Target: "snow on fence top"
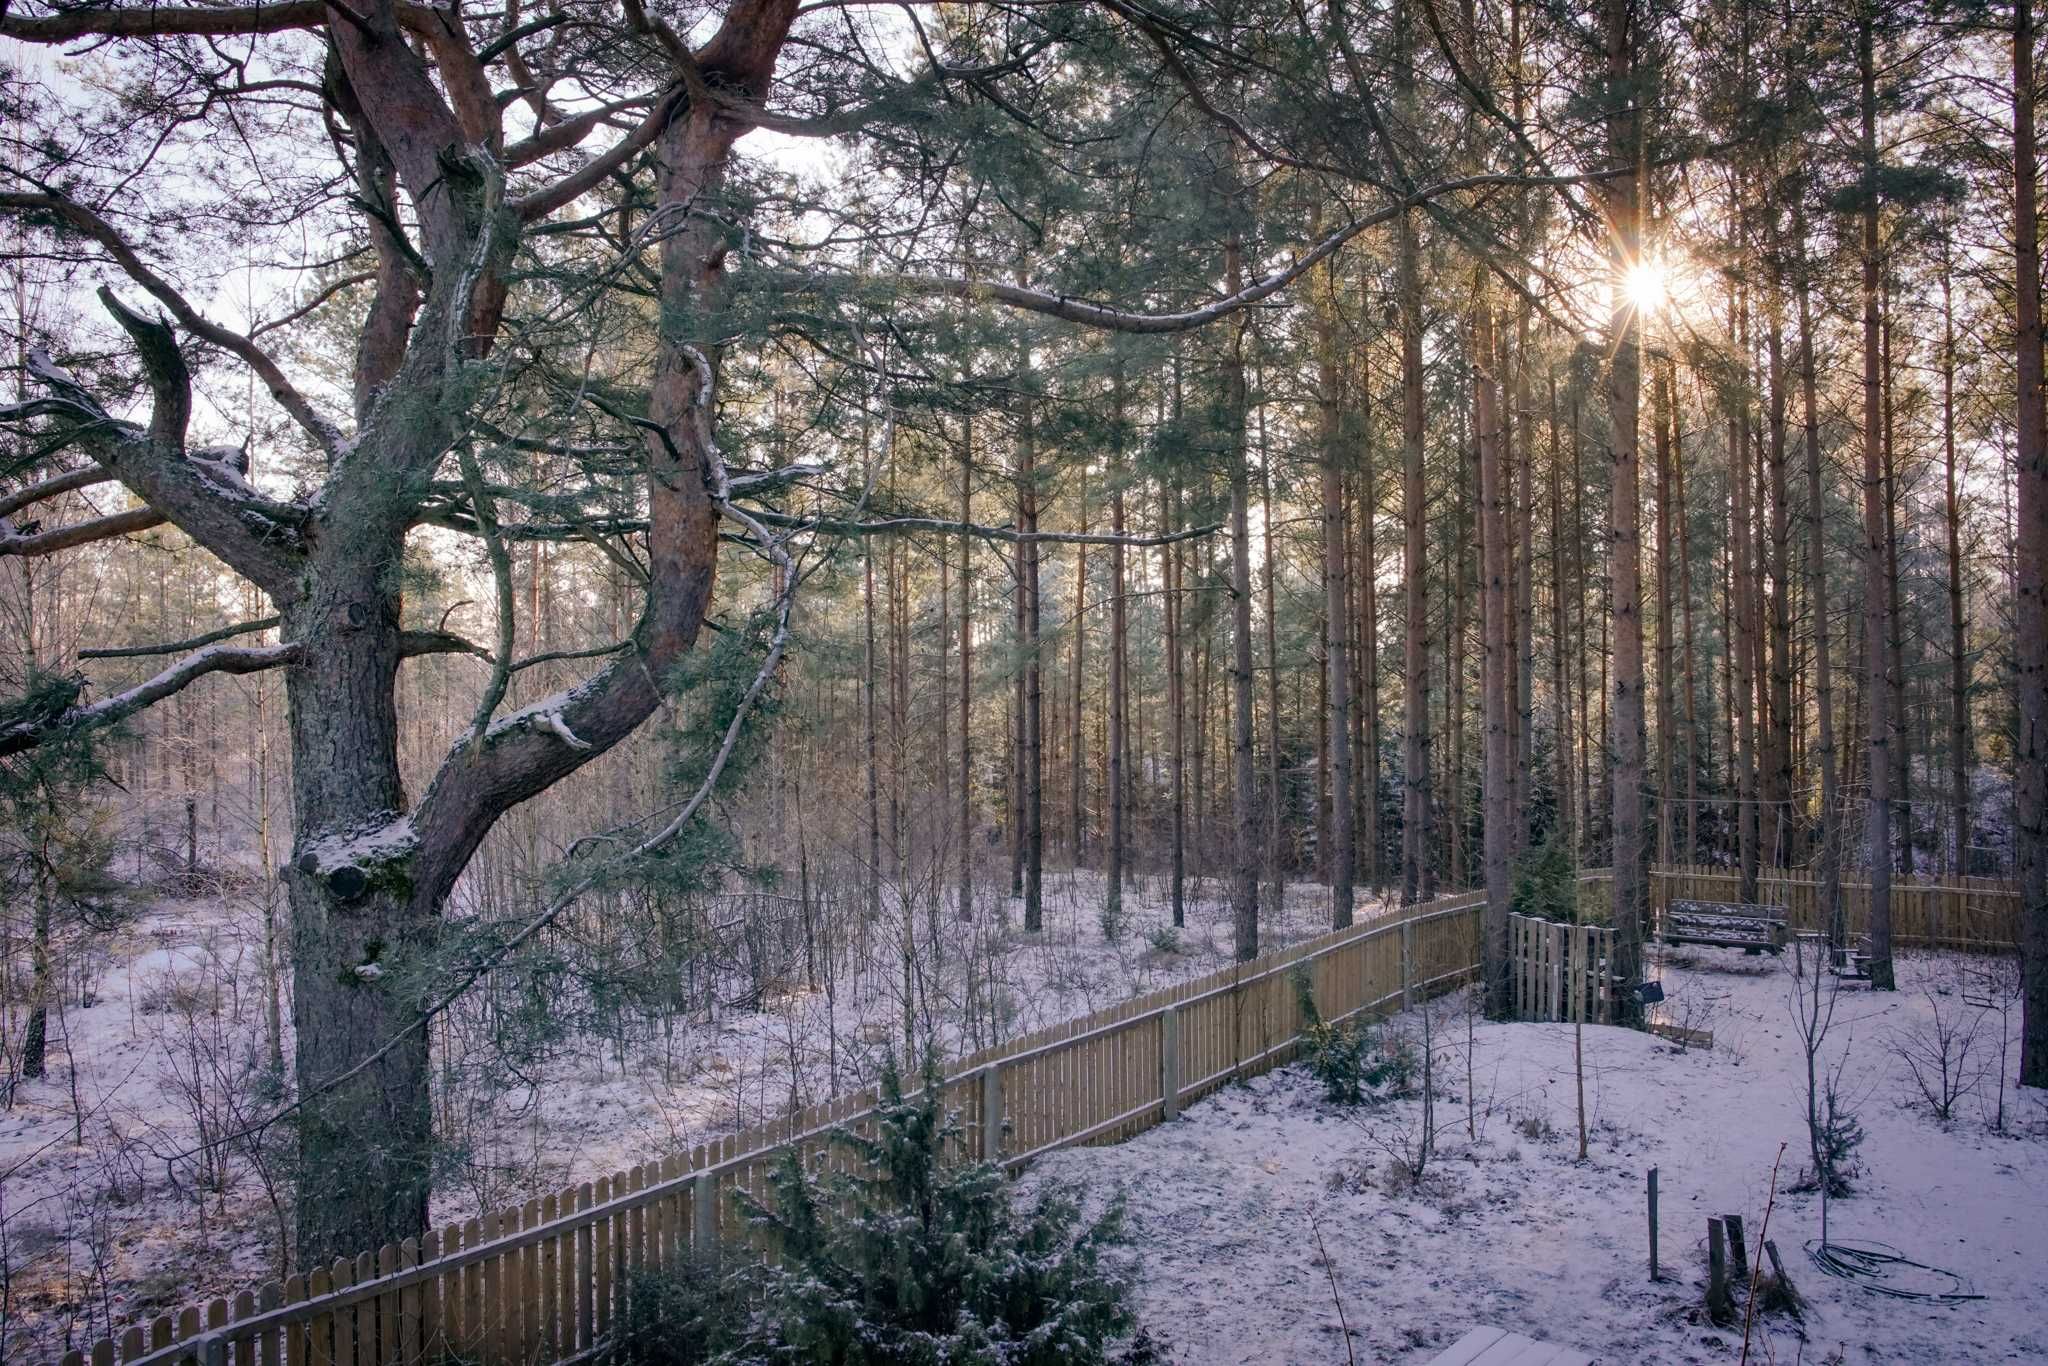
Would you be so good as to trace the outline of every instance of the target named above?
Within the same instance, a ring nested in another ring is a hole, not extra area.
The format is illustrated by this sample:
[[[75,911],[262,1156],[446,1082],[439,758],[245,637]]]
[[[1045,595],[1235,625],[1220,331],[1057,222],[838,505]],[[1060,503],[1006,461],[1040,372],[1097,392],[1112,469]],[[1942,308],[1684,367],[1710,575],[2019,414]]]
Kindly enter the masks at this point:
[[[676,1265],[694,1249],[746,1234],[730,1191],[763,1194],[770,1166],[792,1147],[806,1161],[844,1162],[828,1138],[835,1127],[869,1128],[876,1097],[864,1090],[657,1161],[321,1268],[156,1319],[63,1357],[64,1366],[174,1366],[401,1366],[438,1359],[544,1366],[584,1356],[608,1338],[631,1276]],[[1476,970],[1481,892],[1464,892],[1417,905],[1117,1005],[961,1059],[946,1071],[946,1102],[962,1116],[967,1150],[1016,1168],[1055,1148],[1127,1139],[1229,1081],[1267,1070],[1291,1058],[1301,1023],[1289,972],[1306,962],[1326,1018],[1398,1007],[1457,984]],[[1974,878],[1951,886],[1894,883],[1895,940],[1932,946],[1995,950],[2018,943],[2018,896],[2012,884]],[[1677,898],[1723,899],[1740,878],[1729,869],[1686,867],[1652,872],[1652,911]],[[1818,886],[1802,875],[1773,870],[1760,882],[1763,901],[1786,906],[1794,928],[1819,928]],[[1844,883],[1845,909],[1853,928],[1864,918],[1867,888]],[[1582,874],[1582,903],[1604,903],[1608,872]]]

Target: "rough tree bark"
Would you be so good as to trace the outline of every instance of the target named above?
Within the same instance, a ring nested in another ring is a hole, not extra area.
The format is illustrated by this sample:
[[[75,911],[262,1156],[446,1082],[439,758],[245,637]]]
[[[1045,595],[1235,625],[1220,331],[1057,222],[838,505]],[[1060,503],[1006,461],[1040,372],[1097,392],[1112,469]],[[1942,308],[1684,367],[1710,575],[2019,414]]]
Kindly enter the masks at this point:
[[[1826,559],[1825,510],[1810,272],[1804,217],[1795,200],[1793,232],[1796,252],[1799,356],[1806,493],[1807,566],[1809,609],[1813,620],[1812,637],[1816,730],[1814,746],[1821,777],[1819,861],[1822,912],[1831,946],[1840,947],[1845,939],[1840,885],[1841,811],[1834,706],[1831,609]]]
[[[1879,224],[1874,13],[1867,3],[1858,20],[1857,47],[1860,80],[1862,185],[1860,230],[1863,372],[1863,539],[1865,686],[1869,762],[1867,776],[1867,860],[1872,987],[1878,990],[1894,989],[1891,936],[1891,702],[1887,666],[1892,627],[1887,569],[1887,523],[1882,441]]]
[[[1044,763],[1043,676],[1041,656],[1041,568],[1038,541],[1028,539],[1019,546],[1022,692],[1021,735],[1021,888],[1024,930],[1035,933],[1041,930],[1043,915],[1043,793]],[[1019,526],[1027,535],[1040,529],[1035,408],[1030,392],[1028,356],[1023,365],[1024,374],[1017,449]]]
[[[2015,209],[2017,384],[2017,683],[2019,711],[2015,765],[2025,949],[2024,1009],[2020,1085],[2048,1088],[2048,394],[2044,394],[2039,237],[2036,213],[2038,162],[2035,122],[2035,32],[2031,0],[2015,0],[2013,31],[2013,97]]]
[[[1223,363],[1223,408],[1230,503],[1232,612],[1231,616],[1232,862],[1231,900],[1234,956],[1241,961],[1257,956],[1259,936],[1259,879],[1261,851],[1254,744],[1254,698],[1249,514],[1250,486],[1246,435],[1247,401],[1244,355],[1245,328],[1233,327],[1226,342]],[[1234,290],[1241,274],[1240,245],[1234,238],[1226,248],[1226,273]]]
[[[1950,693],[1950,776],[1951,780],[1953,871],[1966,877],[1971,872],[1968,850],[1972,838],[1970,694],[1972,671],[1967,645],[1958,447],[1956,439],[1956,342],[1952,295],[1951,262],[1945,247],[1941,273],[1943,329],[1941,363],[1942,388],[1945,518],[1949,612]]]
[[[1403,565],[1405,612],[1404,682],[1403,845],[1402,898],[1404,905],[1426,900],[1434,894],[1434,865],[1430,842],[1431,806],[1429,684],[1430,672],[1426,582],[1427,546],[1427,506],[1424,473],[1424,411],[1421,290],[1416,226],[1405,216],[1397,227],[1399,317],[1402,364],[1403,514],[1406,530]]]
[[[1324,296],[1316,304],[1318,410],[1327,693],[1325,718],[1330,786],[1328,872],[1331,888],[1331,927],[1346,928],[1354,921],[1355,806],[1352,785],[1349,562],[1345,533],[1345,464],[1334,322],[1336,279],[1334,270],[1324,272]]]
[[[1490,1018],[1505,1019],[1511,1012],[1508,930],[1512,845],[1512,741],[1509,718],[1509,673],[1515,666],[1509,652],[1508,524],[1504,505],[1506,484],[1501,382],[1492,305],[1482,276],[1472,329],[1476,432],[1479,457],[1479,511],[1482,569],[1482,706],[1484,717],[1483,861],[1486,906],[1483,918],[1481,964],[1485,1010]]]
[[[1612,319],[1608,381],[1611,428],[1610,588],[1613,604],[1613,762],[1612,797],[1614,973],[1623,990],[1619,1005],[1625,1017],[1633,1000],[1626,990],[1640,977],[1642,924],[1648,908],[1648,853],[1643,827],[1646,747],[1640,557],[1640,484],[1638,422],[1640,379],[1640,320],[1623,290]],[[1608,153],[1614,165],[1636,165],[1641,155],[1636,16],[1632,0],[1607,0],[1605,27]],[[1606,181],[1606,216],[1613,229],[1613,268],[1619,281],[1640,254],[1639,189],[1636,175]]]
[[[957,914],[962,922],[972,921],[974,912],[974,877],[976,834],[974,817],[972,712],[973,694],[973,575],[972,534],[964,530],[961,537],[959,629],[960,637],[959,719],[960,741],[958,782],[960,845]],[[960,516],[963,528],[972,522],[973,427],[971,417],[963,422],[960,485]]]
[[[1111,547],[1111,625],[1106,788],[1104,796],[1108,818],[1108,847],[1106,865],[1105,923],[1115,932],[1122,925],[1126,848],[1126,780],[1127,716],[1126,650],[1128,629],[1125,548],[1119,543]],[[1113,373],[1112,524],[1112,532],[1121,537],[1125,531],[1124,463],[1126,387],[1123,367],[1120,360]]]

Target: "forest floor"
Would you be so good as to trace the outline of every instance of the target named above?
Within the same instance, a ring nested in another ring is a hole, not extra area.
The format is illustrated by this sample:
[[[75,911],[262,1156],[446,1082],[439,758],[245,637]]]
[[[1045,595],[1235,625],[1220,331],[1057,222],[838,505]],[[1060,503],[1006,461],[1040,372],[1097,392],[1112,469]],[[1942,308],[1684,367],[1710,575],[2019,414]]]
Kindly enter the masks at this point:
[[[1713,1034],[1712,1046],[1686,1049],[1639,1031],[1589,1026],[1582,1031],[1588,1156],[1580,1160],[1572,1026],[1471,1021],[1464,994],[1431,1005],[1437,1147],[1413,1180],[1424,1103],[1415,1097],[1344,1110],[1298,1065],[1230,1087],[1124,1145],[1054,1153],[1025,1178],[1032,1185],[1086,1189],[1096,1205],[1121,1188],[1140,1260],[1140,1316],[1167,1359],[1185,1364],[1424,1362],[1478,1324],[1586,1350],[1602,1362],[1735,1363],[1743,1354],[1744,1323],[1718,1328],[1703,1314],[1708,1216],[1741,1213],[1753,1255],[1763,1218],[1807,1307],[1803,1323],[1773,1316],[1752,1326],[1749,1362],[1995,1362],[2048,1360],[2042,1269],[2048,1262],[2048,1103],[2039,1092],[2017,1092],[1997,1086],[2001,1027],[2016,1070],[2019,1011],[1977,1010],[1966,960],[1944,955],[1903,956],[1895,995],[1844,988],[1818,1056],[1867,1134],[1855,1156],[1854,1196],[1830,1203],[1831,1242],[1888,1245],[1916,1262],[1954,1272],[1979,1299],[1946,1305],[1887,1296],[1823,1273],[1805,1251],[1820,1234],[1819,1195],[1795,1190],[1807,1163],[1805,1052],[1795,1009],[1793,964],[1713,949],[1674,954],[1661,966],[1674,1020]],[[1902,1056],[1932,1042],[1938,1016],[1969,1083],[1946,1123],[1933,1118]],[[1660,1169],[1663,1280],[1648,1280],[1645,1173]],[[1422,1017],[1411,1010],[1386,1026],[1419,1041]],[[1921,1287],[1953,1284],[1918,1272]]]
[[[71,956],[45,1077],[17,1085],[0,1117],[0,1361],[47,1359],[120,1326],[279,1276],[288,1225],[288,1127],[271,1129],[259,1140],[229,1137],[276,1107],[275,1085],[265,1086],[260,911],[239,881],[226,896],[158,896],[127,926]],[[650,1161],[871,1081],[884,1055],[901,1047],[904,1010],[899,911],[842,937],[836,970],[765,994],[759,1010],[725,1010],[605,1039],[572,1029],[534,1056],[506,1058],[486,1017],[436,1029],[436,1125],[449,1161],[432,1210],[441,1225]],[[1111,944],[1100,929],[1101,877],[1048,873],[1043,930],[1025,934],[1016,900],[1006,901],[1007,926],[984,911],[973,925],[942,916],[937,964],[922,939],[912,994],[914,1028],[935,1033],[954,1054],[1020,1035],[1229,963],[1230,914],[1214,886],[1191,881],[1186,926],[1174,932],[1159,882],[1137,878],[1126,896],[1126,931]],[[1291,884],[1281,913],[1262,915],[1263,948],[1278,948],[1327,929],[1327,888]],[[289,1000],[283,1004],[283,1053],[292,1053]],[[1360,918],[1386,909],[1361,893]],[[914,907],[917,935],[931,923]]]

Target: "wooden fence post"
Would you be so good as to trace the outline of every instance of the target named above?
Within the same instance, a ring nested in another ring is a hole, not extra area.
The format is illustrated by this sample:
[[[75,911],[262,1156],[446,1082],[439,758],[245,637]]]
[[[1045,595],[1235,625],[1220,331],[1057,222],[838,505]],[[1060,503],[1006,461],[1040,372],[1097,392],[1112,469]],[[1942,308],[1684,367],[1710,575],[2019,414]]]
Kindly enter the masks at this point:
[[[1179,1012],[1176,1006],[1168,1006],[1161,1016],[1160,1081],[1164,1120],[1176,1119],[1180,1111],[1181,1078]]]
[[[1734,1305],[1728,1282],[1724,1224],[1720,1218],[1708,1218],[1709,1275],[1706,1296],[1706,1305],[1711,1321],[1723,1325],[1733,1319]]]
[[[981,1131],[983,1160],[998,1161],[1001,1155],[1001,1131],[1003,1119],[1003,1098],[999,1063],[990,1063],[984,1067],[981,1077]]]
[[[1654,1283],[1660,1279],[1658,1237],[1658,1200],[1659,1170],[1654,1166],[1647,1172],[1647,1196],[1650,1279]]]
[[[699,1258],[709,1256],[717,1242],[717,1214],[718,1186],[716,1176],[712,1171],[707,1170],[697,1174],[692,1183],[692,1252]]]
[[[1415,1002],[1415,924],[1412,915],[1404,919],[1401,926],[1401,998],[1403,1011],[1412,1008]]]
[[[1738,1214],[1725,1214],[1722,1220],[1729,1243],[1729,1257],[1734,1280],[1739,1283],[1746,1283],[1748,1279],[1748,1258],[1743,1217]]]

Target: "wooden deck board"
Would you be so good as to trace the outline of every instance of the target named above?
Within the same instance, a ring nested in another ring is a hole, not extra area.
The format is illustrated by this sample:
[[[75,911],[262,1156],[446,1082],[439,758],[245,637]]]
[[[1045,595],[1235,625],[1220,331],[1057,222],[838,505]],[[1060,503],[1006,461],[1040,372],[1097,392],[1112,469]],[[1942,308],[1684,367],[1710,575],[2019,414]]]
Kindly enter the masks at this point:
[[[1470,1330],[1448,1349],[1430,1362],[1428,1366],[1592,1366],[1592,1357],[1575,1349],[1536,1341],[1520,1334],[1489,1326],[1480,1326]]]

